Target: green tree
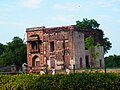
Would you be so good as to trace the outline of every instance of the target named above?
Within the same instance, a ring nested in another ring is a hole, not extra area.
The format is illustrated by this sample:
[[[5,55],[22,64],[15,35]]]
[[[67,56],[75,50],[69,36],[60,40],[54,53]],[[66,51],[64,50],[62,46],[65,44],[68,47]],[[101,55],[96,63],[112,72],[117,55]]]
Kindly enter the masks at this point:
[[[109,38],[105,37],[103,38],[104,48],[104,54],[108,53],[108,49],[109,51],[112,47],[112,44],[109,40]]]
[[[93,19],[89,20],[86,18],[84,18],[82,22],[78,20],[77,22],[76,20],[76,24],[78,27],[79,25],[81,29],[98,29],[100,24],[98,23],[97,22],[97,21]]]
[[[0,43],[0,55],[4,53],[3,52],[5,51],[5,46],[4,45]]]
[[[97,29],[97,31],[100,25],[95,19],[88,20],[87,18],[84,18],[83,21],[78,21],[80,20],[76,21],[76,25],[80,27],[82,30],[89,29]],[[108,51],[112,48],[112,44],[107,37],[103,37],[104,50],[104,54],[108,53]]]
[[[111,55],[107,57],[105,57],[106,67],[110,68],[119,67],[120,69],[120,55]]]
[[[14,37],[12,40],[12,42],[8,42],[5,48],[5,49],[4,53],[0,56],[0,60],[2,63],[2,64],[6,66],[6,65],[17,64],[15,65],[20,66],[23,64],[21,63],[27,62],[26,56],[27,58],[26,53],[26,45],[22,40],[22,39],[18,37]]]
[[[90,66],[91,70],[94,68],[97,63],[97,60],[96,59],[98,58],[99,54],[100,53],[96,51],[95,48],[99,48],[99,44],[98,43],[95,47],[94,43],[94,39],[91,37],[87,37],[85,40],[85,47],[89,50],[91,57],[91,65]]]

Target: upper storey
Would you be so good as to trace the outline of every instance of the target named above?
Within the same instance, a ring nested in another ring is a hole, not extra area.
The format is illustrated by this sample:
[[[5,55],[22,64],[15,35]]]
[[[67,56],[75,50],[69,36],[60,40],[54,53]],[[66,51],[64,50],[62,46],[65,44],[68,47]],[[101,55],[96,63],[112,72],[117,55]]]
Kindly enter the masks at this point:
[[[42,40],[43,41],[47,39],[46,36],[44,39],[45,34],[49,34],[55,37],[56,36],[60,36],[56,34],[58,34],[58,33],[62,31],[62,32],[66,32],[71,31],[71,33],[74,31],[76,31],[84,33],[85,38],[90,36],[94,38],[95,45],[96,44],[98,43],[103,46],[103,31],[99,29],[91,29],[81,30],[80,27],[79,27],[75,25],[69,25],[71,26],[67,26],[53,27],[47,28],[44,26],[40,27],[28,28],[26,29],[27,35],[27,41],[29,41],[31,37],[31,35],[38,35],[39,36],[39,40]],[[55,35],[52,35],[53,34]]]

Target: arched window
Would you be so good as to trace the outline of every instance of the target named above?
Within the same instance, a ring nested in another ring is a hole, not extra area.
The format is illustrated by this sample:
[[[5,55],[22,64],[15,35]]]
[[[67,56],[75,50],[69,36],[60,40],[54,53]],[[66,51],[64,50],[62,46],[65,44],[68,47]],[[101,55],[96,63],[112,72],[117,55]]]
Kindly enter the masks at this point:
[[[42,40],[40,40],[39,35],[35,34],[34,34],[29,37],[27,42],[31,43],[30,44],[31,49],[30,47],[30,53],[40,53],[40,45],[42,44]]]
[[[33,67],[40,66],[40,60],[38,56],[36,54],[32,59],[32,65]]]

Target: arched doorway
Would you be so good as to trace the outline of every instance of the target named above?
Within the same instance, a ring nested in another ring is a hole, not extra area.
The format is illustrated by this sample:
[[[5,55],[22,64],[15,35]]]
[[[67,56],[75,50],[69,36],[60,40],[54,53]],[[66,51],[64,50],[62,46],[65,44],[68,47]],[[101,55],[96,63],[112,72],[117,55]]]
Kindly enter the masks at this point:
[[[80,58],[80,68],[82,68],[82,58]]]
[[[32,59],[32,65],[33,67],[40,66],[40,60],[38,56],[36,54]]]
[[[89,62],[89,56],[87,55],[85,56],[86,64],[86,68],[89,68],[90,67]]]

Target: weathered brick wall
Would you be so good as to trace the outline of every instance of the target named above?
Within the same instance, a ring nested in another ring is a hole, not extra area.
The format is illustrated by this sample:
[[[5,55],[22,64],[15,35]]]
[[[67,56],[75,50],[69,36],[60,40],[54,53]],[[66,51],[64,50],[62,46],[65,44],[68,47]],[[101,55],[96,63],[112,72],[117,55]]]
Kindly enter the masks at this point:
[[[44,57],[47,57],[48,61],[49,68],[50,66],[50,57],[54,57],[55,61],[55,66],[56,64],[55,68],[58,69],[62,69],[64,68],[64,64],[65,54],[68,53],[69,53],[71,59],[73,55],[72,52],[72,45],[71,40],[72,42],[71,38],[72,40],[72,34],[70,30],[68,29],[67,28],[65,33],[63,28],[61,31],[61,29],[57,31],[55,30],[52,32],[48,30],[45,31],[44,36]],[[53,42],[54,40],[54,49],[56,49],[52,52],[50,52],[50,42]]]
[[[99,46],[101,47],[96,47],[96,52],[100,53],[99,54],[97,59],[96,60],[97,62],[96,65],[97,63],[96,67],[102,67],[103,69],[104,65],[104,50],[103,46]],[[100,59],[101,61],[101,66],[100,63]]]
[[[104,55],[102,44],[103,46],[103,32],[100,30],[101,31],[89,30],[84,31],[79,28],[75,26],[64,26],[62,27],[57,27],[49,28],[41,27],[29,28],[26,30],[27,34],[27,58],[28,66],[32,66],[32,60],[36,55],[38,60],[39,58],[40,62],[40,66],[38,67],[32,67],[37,69],[43,67],[45,68],[46,66],[46,62],[47,60],[48,68],[52,68],[50,67],[54,65],[50,64],[52,63],[54,64],[56,69],[62,69],[66,66],[65,65],[68,67],[73,68],[73,64],[75,64],[77,69],[82,68],[86,67],[86,63],[85,56],[88,55],[89,57],[89,63],[91,62],[90,59],[90,54],[86,49],[85,51],[84,38],[91,36],[91,34],[93,38],[94,36],[95,43],[96,45],[97,41],[99,42],[101,46],[100,49],[98,49],[96,50],[100,52],[100,55],[98,59],[98,61],[101,60],[102,62],[102,66],[104,66]],[[31,35],[38,35],[40,43],[39,46],[40,51],[32,50],[32,54],[31,51],[31,41],[29,41]],[[100,64],[96,65],[99,66],[99,65]],[[82,64],[80,64],[81,62]],[[82,65],[82,67],[80,66]],[[81,60],[83,61],[80,61]],[[54,62],[51,62],[52,61]]]
[[[35,55],[37,55],[39,57],[40,61],[40,66],[44,66],[43,55],[43,44],[39,45],[40,53],[41,54],[35,53],[37,54],[33,53],[29,53],[31,52],[31,47],[32,49],[31,44],[31,43],[29,39],[31,35],[38,35],[39,37],[39,41],[40,39],[43,43],[43,32],[44,31],[40,30],[33,31],[35,30],[31,31],[26,31],[27,35],[27,59],[28,67],[32,67],[32,60]],[[34,66],[33,68],[35,68]]]
[[[86,67],[85,64],[85,51],[84,47],[85,49],[84,44],[84,33],[79,32],[75,31],[74,34],[74,50],[75,54],[74,52],[75,56],[74,54],[75,59],[75,63],[76,69],[80,69],[80,57],[82,60],[82,66],[83,68]]]

